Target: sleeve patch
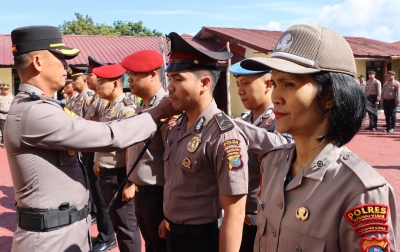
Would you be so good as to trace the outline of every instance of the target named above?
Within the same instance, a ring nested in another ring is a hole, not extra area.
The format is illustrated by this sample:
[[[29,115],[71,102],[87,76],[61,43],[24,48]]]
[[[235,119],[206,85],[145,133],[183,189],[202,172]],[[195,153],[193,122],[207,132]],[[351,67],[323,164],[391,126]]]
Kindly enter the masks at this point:
[[[365,234],[377,232],[378,233],[385,233],[385,234],[389,233],[389,225],[378,223],[371,223],[364,225],[354,229],[355,232],[357,236],[364,236]]]
[[[240,144],[240,140],[236,139],[229,139],[222,143],[221,145],[225,152],[227,156],[228,166],[230,171],[238,171],[242,169],[243,167],[243,163],[241,157],[241,149],[239,145]]]
[[[390,251],[390,243],[387,239],[386,237],[378,238],[374,237],[370,238],[364,237],[363,238],[360,243],[361,249],[362,247],[362,252],[386,252]]]
[[[386,223],[388,219],[389,207],[388,205],[376,204],[365,204],[363,205],[357,206],[347,211],[344,215],[344,216],[349,222],[352,226],[355,226],[362,222],[367,221],[379,221],[384,222]]]
[[[87,107],[88,106],[91,104],[91,100],[87,100],[86,103]]]

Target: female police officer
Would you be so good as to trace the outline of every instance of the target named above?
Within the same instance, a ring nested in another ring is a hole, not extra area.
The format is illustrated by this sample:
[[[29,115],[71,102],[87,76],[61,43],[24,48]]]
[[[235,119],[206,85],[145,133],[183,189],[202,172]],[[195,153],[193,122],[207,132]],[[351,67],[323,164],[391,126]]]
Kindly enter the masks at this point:
[[[272,98],[276,120],[276,130],[294,135],[295,144],[282,146],[266,153],[261,165],[262,175],[261,191],[258,210],[259,223],[254,247],[255,251],[386,251],[396,248],[397,226],[397,213],[393,188],[370,166],[343,145],[350,141],[359,129],[365,114],[366,98],[354,77],[356,73],[356,66],[351,48],[341,36],[329,29],[310,25],[294,25],[283,33],[272,54],[266,59],[248,59],[241,62],[242,67],[252,70],[272,69],[272,80],[274,87]]]

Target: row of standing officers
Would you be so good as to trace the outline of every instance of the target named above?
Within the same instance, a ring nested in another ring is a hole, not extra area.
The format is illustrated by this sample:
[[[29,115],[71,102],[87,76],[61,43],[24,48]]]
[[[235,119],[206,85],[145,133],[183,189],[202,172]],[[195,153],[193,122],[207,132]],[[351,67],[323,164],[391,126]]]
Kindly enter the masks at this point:
[[[6,125],[6,144],[17,203],[18,226],[13,239],[13,251],[32,250],[32,243],[37,251],[103,251],[116,246],[113,233],[100,233],[91,246],[89,188],[96,203],[98,224],[111,220],[105,230],[116,232],[120,251],[140,251],[139,227],[145,241],[146,251],[253,251],[300,251],[304,250],[333,251],[380,249],[387,252],[397,237],[396,210],[392,188],[377,173],[343,145],[354,137],[343,132],[333,133],[330,118],[336,118],[336,107],[344,105],[335,101],[342,93],[334,93],[339,86],[320,88],[322,93],[317,97],[315,85],[310,75],[328,69],[330,85],[348,85],[354,87],[355,64],[350,48],[343,38],[329,29],[308,25],[298,25],[290,28],[282,35],[270,59],[250,59],[235,65],[230,70],[237,79],[238,93],[244,105],[250,111],[234,121],[218,109],[212,95],[219,76],[218,62],[233,57],[231,52],[213,52],[194,47],[176,33],[169,33],[170,59],[166,71],[170,80],[168,100],[161,84],[163,57],[154,51],[141,51],[124,58],[120,64],[107,65],[90,58],[88,70],[72,68],[73,85],[78,94],[67,102],[67,114],[48,97],[65,85],[67,60],[77,56],[80,50],[65,46],[57,28],[44,26],[24,27],[13,30],[12,36],[15,65],[23,83],[12,105]],[[154,134],[153,140],[108,214],[105,209],[143,147],[144,141]],[[131,92],[143,99],[137,108],[123,93],[123,74],[128,74]],[[280,131],[294,134],[298,146],[288,143],[291,137],[275,132],[275,120],[280,120]],[[23,92],[34,92],[44,96],[37,101]],[[313,48],[321,44],[320,53],[314,54],[302,47]],[[354,132],[360,127],[364,110],[360,110]],[[360,102],[366,102],[356,87],[355,93]],[[335,42],[340,53],[327,50]],[[164,118],[168,118],[158,131],[157,123]],[[324,107],[318,107],[315,99],[323,99]],[[335,81],[337,72],[345,82]],[[271,95],[273,90],[275,94],[273,105]],[[105,217],[99,220],[101,210]],[[328,56],[333,61],[323,61]]]

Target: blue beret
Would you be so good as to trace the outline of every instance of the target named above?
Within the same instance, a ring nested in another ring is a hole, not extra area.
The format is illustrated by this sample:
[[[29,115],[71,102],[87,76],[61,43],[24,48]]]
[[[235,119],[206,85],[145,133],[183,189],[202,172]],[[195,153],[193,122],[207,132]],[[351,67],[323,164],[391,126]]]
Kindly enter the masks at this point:
[[[229,72],[233,74],[236,77],[243,75],[251,75],[265,73],[269,73],[273,70],[266,70],[258,71],[248,70],[240,66],[240,62],[236,63],[229,68]]]

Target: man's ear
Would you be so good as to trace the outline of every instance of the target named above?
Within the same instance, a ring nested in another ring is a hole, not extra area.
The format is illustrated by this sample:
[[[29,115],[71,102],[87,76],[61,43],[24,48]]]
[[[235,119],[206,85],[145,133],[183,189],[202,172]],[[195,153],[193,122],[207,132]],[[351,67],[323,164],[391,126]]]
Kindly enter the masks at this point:
[[[30,58],[32,62],[32,64],[36,71],[41,72],[43,69],[44,53],[40,51],[38,51],[30,53]]]
[[[211,77],[207,76],[205,76],[200,79],[200,80],[202,84],[202,87],[204,90],[212,88],[211,87],[211,81],[212,83]]]
[[[153,71],[149,74],[151,75],[151,81],[153,81],[157,76],[157,71]]]

